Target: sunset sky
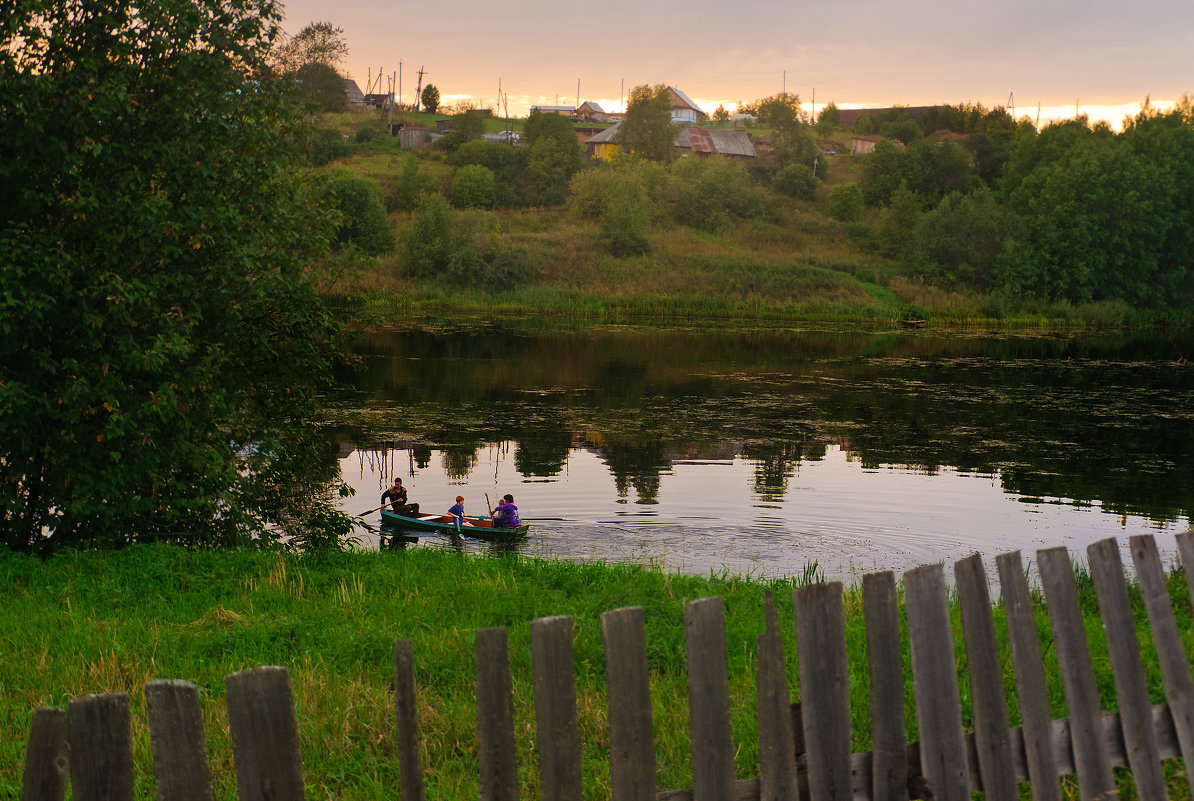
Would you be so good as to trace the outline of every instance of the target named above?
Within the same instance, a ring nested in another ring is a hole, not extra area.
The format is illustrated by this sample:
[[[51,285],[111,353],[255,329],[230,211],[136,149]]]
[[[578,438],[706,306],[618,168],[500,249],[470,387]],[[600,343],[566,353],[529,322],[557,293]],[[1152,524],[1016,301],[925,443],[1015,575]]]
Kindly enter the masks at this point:
[[[620,0],[583,4],[543,0],[498,3],[463,0],[405,3],[392,0],[288,0],[285,29],[293,34],[311,21],[328,20],[344,30],[351,54],[343,66],[365,91],[370,76],[401,74],[402,101],[412,103],[420,66],[448,104],[464,96],[483,106],[497,105],[499,81],[512,115],[523,116],[532,104],[575,105],[578,97],[617,112],[634,85],[664,83],[681,89],[708,113],[787,90],[818,109],[831,100],[841,108],[971,102],[1015,107],[1016,116],[1035,118],[1040,103],[1040,122],[1075,116],[1075,109],[1118,126],[1148,96],[1162,106],[1194,90],[1194,0],[1009,0],[1001,3],[934,0],[845,0],[800,4],[743,0],[717,3],[706,0],[648,3]]]

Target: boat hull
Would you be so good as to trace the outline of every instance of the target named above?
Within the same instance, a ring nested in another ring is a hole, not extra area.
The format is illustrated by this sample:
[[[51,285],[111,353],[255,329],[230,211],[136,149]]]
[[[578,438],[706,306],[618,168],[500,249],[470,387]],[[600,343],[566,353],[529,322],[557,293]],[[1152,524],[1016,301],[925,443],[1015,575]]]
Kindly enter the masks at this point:
[[[488,540],[508,540],[521,538],[526,536],[530,526],[526,524],[513,528],[470,526],[458,526],[440,521],[439,516],[430,519],[406,517],[381,509],[382,523],[403,531],[438,532],[447,535],[460,535],[472,538]],[[489,518],[479,518],[465,517],[468,520],[489,522]]]

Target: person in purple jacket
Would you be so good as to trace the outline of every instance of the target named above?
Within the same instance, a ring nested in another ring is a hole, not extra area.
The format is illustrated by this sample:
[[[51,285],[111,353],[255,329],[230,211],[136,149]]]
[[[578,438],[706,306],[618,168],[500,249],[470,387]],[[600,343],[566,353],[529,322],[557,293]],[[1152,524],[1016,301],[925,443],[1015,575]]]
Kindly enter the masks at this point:
[[[494,523],[495,527],[514,528],[521,525],[517,507],[514,503],[514,498],[510,493],[503,496],[502,502],[494,510]]]

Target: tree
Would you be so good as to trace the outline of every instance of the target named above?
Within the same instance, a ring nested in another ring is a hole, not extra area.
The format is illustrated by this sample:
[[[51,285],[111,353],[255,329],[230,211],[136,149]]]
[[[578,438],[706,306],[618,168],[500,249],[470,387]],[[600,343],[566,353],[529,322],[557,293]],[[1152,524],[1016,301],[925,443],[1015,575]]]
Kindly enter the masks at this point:
[[[816,127],[818,132],[822,137],[827,136],[833,132],[841,123],[841,113],[837,106],[831,101],[823,108],[821,113],[817,116]]]
[[[794,131],[807,123],[806,116],[802,109],[798,95],[782,92],[773,96],[755,101],[750,107],[761,125],[772,128],[781,133]]]
[[[568,119],[558,114],[546,113],[536,109],[529,115],[524,129],[529,151],[524,201],[531,205],[554,205],[564,202],[567,184],[582,165],[579,144],[572,126]]]
[[[293,37],[280,36],[278,44],[270,56],[273,67],[279,74],[292,75],[307,65],[320,64],[335,70],[348,57],[349,49],[344,37],[344,30],[328,21],[310,22]]]
[[[675,147],[676,127],[671,120],[671,95],[667,86],[661,84],[653,87],[644,85],[636,87],[631,91],[625,117],[619,129],[616,139],[628,153],[664,163],[675,159]]]
[[[730,113],[723,105],[719,105],[713,114],[713,120],[718,123],[725,123],[730,121]]]
[[[324,531],[347,532],[322,492],[336,471],[313,424],[313,386],[327,375],[336,326],[302,274],[309,259],[326,251],[331,221],[295,163],[299,124],[285,84],[262,80],[279,10],[269,0],[169,0],[132,6],[120,0],[90,0],[85,4],[21,0],[9,5],[0,32],[0,139],[6,146],[0,165],[0,291],[4,312],[0,324],[0,544],[13,550],[47,552],[64,545],[113,545],[154,539],[216,546],[313,532],[303,522],[316,517],[339,522]]]
[[[376,255],[389,251],[393,245],[393,230],[386,213],[382,192],[375,179],[359,177],[347,170],[341,170],[330,178],[326,188],[333,206],[341,212],[340,223],[337,234],[338,242],[345,245],[354,244],[367,253]]]
[[[805,200],[812,200],[820,182],[807,165],[793,163],[785,166],[774,175],[771,180],[772,187],[775,191],[790,197]]]
[[[494,174],[487,168],[480,165],[467,165],[459,168],[454,175],[451,188],[452,204],[459,208],[467,208],[487,209],[493,206],[496,192]]]
[[[317,110],[322,111],[341,112],[348,106],[344,80],[334,69],[323,63],[314,62],[300,67],[294,75],[295,91],[297,97]]]
[[[439,107],[440,99],[440,93],[437,87],[430,83],[422,89],[420,98],[423,108],[429,113],[435,113]]]
[[[863,193],[856,184],[842,184],[835,187],[830,193],[826,200],[825,207],[826,214],[835,220],[847,222],[859,219],[863,205]]]

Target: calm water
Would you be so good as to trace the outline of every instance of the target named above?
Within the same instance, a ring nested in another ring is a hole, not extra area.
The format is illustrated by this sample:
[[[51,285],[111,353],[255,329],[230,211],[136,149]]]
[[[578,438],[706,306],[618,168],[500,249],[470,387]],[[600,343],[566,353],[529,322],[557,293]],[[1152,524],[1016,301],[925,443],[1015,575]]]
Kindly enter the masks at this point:
[[[462,493],[470,513],[484,512],[486,499],[512,492],[533,529],[520,551],[569,559],[654,562],[679,571],[798,576],[811,561],[829,578],[855,579],[864,572],[999,552],[1065,544],[1077,553],[1099,538],[1152,532],[1171,551],[1173,534],[1188,527],[1194,494],[1194,367],[1176,361],[1194,353],[1190,335],[1124,335],[1064,340],[1018,337],[944,337],[921,332],[735,331],[606,329],[579,333],[532,333],[526,327],[388,331],[362,337],[355,348],[359,361],[327,402],[338,436],[342,474],[358,493],[343,506],[354,513],[373,507],[392,476],[400,475],[425,511],[443,511]],[[441,538],[422,536],[418,546],[448,547]]]

